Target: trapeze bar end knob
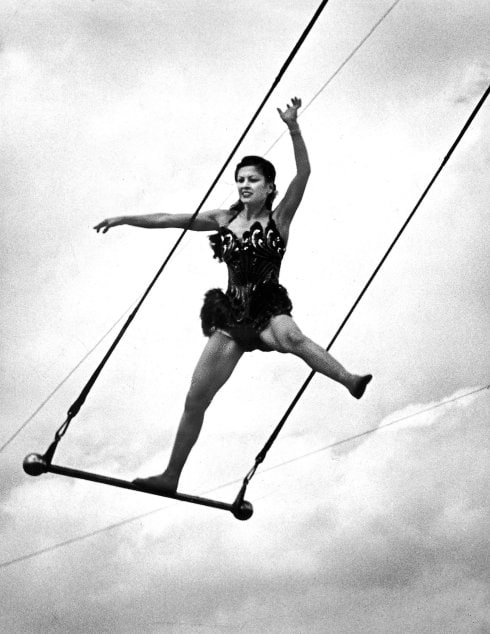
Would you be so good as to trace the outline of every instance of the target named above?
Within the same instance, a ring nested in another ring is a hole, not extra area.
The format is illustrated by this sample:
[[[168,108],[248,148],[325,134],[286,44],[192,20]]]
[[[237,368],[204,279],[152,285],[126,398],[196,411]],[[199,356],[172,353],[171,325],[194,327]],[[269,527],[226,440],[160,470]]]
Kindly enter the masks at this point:
[[[33,453],[26,456],[23,462],[23,468],[25,472],[29,475],[34,476],[38,476],[47,471],[46,462],[43,456],[39,454]]]
[[[247,520],[252,516],[254,511],[251,503],[247,501],[243,501],[238,505],[233,507],[232,512],[235,518],[242,521]]]

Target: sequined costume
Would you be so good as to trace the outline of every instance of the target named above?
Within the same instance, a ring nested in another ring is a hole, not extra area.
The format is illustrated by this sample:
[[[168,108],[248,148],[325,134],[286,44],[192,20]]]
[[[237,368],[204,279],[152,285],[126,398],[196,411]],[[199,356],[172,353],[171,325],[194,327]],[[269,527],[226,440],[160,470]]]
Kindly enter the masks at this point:
[[[292,305],[286,290],[279,282],[280,267],[285,251],[285,244],[276,226],[271,212],[265,229],[258,220],[239,238],[228,226],[222,227],[209,238],[215,258],[227,265],[228,271],[228,286],[225,294],[220,288],[207,291],[201,313],[202,328],[205,335],[209,336],[218,329],[231,336],[245,351],[257,349],[268,350],[267,346],[260,340],[259,334],[267,325],[271,317],[282,314],[291,315]]]

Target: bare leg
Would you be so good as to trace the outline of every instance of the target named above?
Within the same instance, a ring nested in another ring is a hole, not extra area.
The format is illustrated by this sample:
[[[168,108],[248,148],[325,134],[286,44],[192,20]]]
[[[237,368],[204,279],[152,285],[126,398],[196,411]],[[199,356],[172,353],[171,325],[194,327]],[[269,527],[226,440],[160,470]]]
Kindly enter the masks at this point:
[[[168,491],[175,491],[183,468],[191,450],[197,440],[202,427],[205,412],[215,395],[231,375],[244,351],[231,339],[220,332],[215,332],[208,341],[195,369],[192,379],[190,388],[186,398],[184,411],[177,432],[169,463],[163,474],[147,478],[138,478],[134,482],[140,485]]]
[[[329,353],[319,345],[304,335],[295,323],[292,318],[286,315],[282,315],[272,318],[268,326],[260,335],[262,340],[274,350],[294,354],[304,360],[313,370],[322,374],[345,386],[355,398],[361,398],[372,377],[371,375],[356,375],[349,372]]]

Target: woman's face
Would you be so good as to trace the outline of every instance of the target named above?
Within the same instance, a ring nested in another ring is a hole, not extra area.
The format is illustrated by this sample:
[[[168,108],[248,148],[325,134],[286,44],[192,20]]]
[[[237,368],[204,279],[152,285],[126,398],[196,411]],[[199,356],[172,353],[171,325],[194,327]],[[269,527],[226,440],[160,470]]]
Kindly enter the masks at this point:
[[[250,204],[254,205],[263,204],[268,196],[273,190],[273,185],[267,182],[260,169],[254,166],[241,167],[238,172],[236,180],[240,201],[245,204]]]

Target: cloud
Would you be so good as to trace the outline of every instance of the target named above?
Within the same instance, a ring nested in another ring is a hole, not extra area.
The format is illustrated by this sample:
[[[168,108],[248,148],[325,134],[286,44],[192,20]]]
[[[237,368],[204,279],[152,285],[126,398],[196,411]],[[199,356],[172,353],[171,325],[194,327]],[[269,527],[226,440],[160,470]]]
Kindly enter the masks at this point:
[[[264,474],[254,488],[257,510],[253,519],[243,524],[213,511],[174,506],[134,527],[121,528],[6,570],[4,591],[14,610],[7,615],[14,632],[29,629],[78,632],[85,629],[123,631],[165,632],[169,627],[227,627],[231,632],[266,627],[274,632],[307,627],[309,631],[368,631],[360,626],[365,621],[379,633],[402,629],[408,632],[424,631],[425,623],[436,623],[440,631],[475,631],[485,623],[485,605],[481,599],[489,580],[485,563],[488,550],[486,472],[489,451],[482,442],[490,410],[487,392],[455,402],[373,435],[355,450],[332,462],[326,455],[284,467],[281,473]],[[69,495],[72,486],[52,479],[48,485],[28,484],[11,498],[8,507],[20,528],[37,535],[32,545],[41,545],[49,532],[58,539],[94,522],[93,490],[85,492],[84,517],[80,517],[80,485]],[[30,594],[29,611],[21,611],[21,578],[27,579]],[[420,606],[410,617],[399,612],[400,603]],[[280,482],[282,486],[261,501],[260,492]],[[41,587],[32,584],[42,570],[50,570]],[[57,511],[48,523],[50,511],[40,514],[48,501]],[[10,521],[3,537],[11,542],[14,526]],[[111,496],[101,492],[100,497],[117,512]],[[385,607],[381,615],[374,607],[380,599]],[[55,586],[65,599],[57,601]]]
[[[460,93],[455,99],[455,103],[465,104],[472,102],[481,97],[490,84],[490,63],[483,61],[475,62],[468,67],[462,80],[460,89]]]

